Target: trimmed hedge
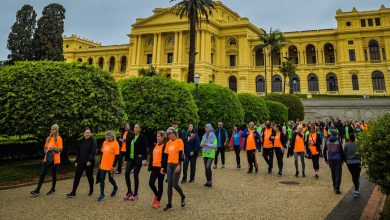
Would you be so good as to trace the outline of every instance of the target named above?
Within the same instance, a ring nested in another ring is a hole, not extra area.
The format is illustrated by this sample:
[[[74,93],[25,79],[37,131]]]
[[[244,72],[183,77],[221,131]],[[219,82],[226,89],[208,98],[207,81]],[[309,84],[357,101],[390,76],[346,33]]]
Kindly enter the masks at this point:
[[[201,127],[208,123],[212,124],[216,126],[218,122],[223,122],[225,128],[229,129],[233,127],[233,125],[237,124],[241,125],[244,121],[244,111],[238,98],[237,94],[229,89],[219,85],[213,84],[199,84],[199,100],[198,104],[199,112],[198,111],[199,119],[199,127]],[[195,100],[196,90],[196,86],[193,84],[187,84]]]
[[[275,123],[280,123],[287,122],[288,118],[288,110],[286,106],[279,102],[275,101],[268,100],[265,102],[270,114],[270,121],[271,121]]]
[[[255,95],[247,93],[239,93],[238,96],[240,102],[243,108],[244,112],[244,121],[246,122],[253,121],[251,122],[261,121],[265,121],[270,119],[270,113],[269,108],[268,110],[265,100]]]
[[[298,119],[303,120],[304,118],[304,107],[301,101],[300,102],[300,98],[294,95],[284,94],[270,94],[265,97],[266,100],[276,101],[281,103],[287,107],[288,109],[288,120],[294,120]]]

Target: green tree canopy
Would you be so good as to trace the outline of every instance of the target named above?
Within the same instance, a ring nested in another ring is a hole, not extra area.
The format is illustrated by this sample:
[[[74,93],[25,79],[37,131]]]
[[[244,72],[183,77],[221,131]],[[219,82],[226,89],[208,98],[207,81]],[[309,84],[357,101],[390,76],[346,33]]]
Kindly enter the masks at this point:
[[[247,93],[239,93],[238,96],[240,102],[243,108],[244,112],[244,121],[246,122],[250,121],[254,122],[259,121],[264,121],[269,120],[270,116],[270,113],[266,105],[265,101],[261,98],[255,95]]]
[[[35,30],[36,24],[36,17],[37,15],[31,5],[25,5],[16,13],[16,20],[12,27],[11,26],[11,31],[8,37],[7,46],[11,53],[7,56],[12,62],[26,60],[33,60],[33,34]]]
[[[33,42],[34,48],[34,60],[44,60],[63,61],[63,37],[64,29],[65,9],[61,4],[53,3],[46,6],[43,10],[42,15],[38,21],[36,30],[34,34],[34,38]]]
[[[266,103],[266,105],[268,109],[270,114],[270,118],[269,120],[275,123],[280,123],[287,122],[288,120],[288,110],[286,106],[279,102],[275,101],[267,100]]]
[[[203,126],[209,122],[215,126],[219,122],[224,122],[224,127],[230,129],[236,124],[242,125],[244,122],[244,111],[238,98],[237,94],[229,89],[219,85],[213,84],[199,84],[199,100],[198,104],[199,112],[198,111],[199,119],[199,127]],[[196,88],[194,84],[189,84],[188,87],[189,87],[194,98],[195,98],[196,94]]]
[[[304,107],[299,97],[297,96],[286,94],[278,95],[280,94],[272,94],[265,97],[266,100],[270,100],[279,102],[286,106],[288,109],[288,119],[290,120],[294,120],[298,119],[303,120],[304,118]]]

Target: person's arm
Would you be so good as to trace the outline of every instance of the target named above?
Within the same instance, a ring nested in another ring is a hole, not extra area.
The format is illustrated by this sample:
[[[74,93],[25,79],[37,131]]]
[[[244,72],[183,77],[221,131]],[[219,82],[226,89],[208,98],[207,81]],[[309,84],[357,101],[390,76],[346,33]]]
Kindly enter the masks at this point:
[[[58,153],[62,152],[63,148],[63,142],[61,137],[58,137],[57,140],[56,147],[54,148],[53,149],[54,152]]]
[[[249,130],[247,128],[242,132],[241,136],[242,138],[246,138],[248,136]]]
[[[76,155],[75,164],[77,164],[79,160],[80,154],[80,150],[83,139],[82,140],[78,142],[78,145]]]
[[[95,138],[92,138],[91,141],[91,150],[89,156],[89,162],[91,162],[95,160],[96,151],[97,147],[97,143]]]
[[[123,160],[127,161],[130,161],[130,156],[131,142],[134,137],[135,136],[131,136],[127,141],[126,139],[126,150],[125,159]]]
[[[226,146],[228,141],[228,133],[226,129],[225,130],[225,141],[224,146]]]
[[[200,139],[199,137],[195,132],[194,143],[195,144],[193,149],[193,153],[197,155],[200,149]]]
[[[153,149],[151,149],[149,153],[149,160],[148,171],[151,171],[152,170],[153,158]]]
[[[328,149],[327,144],[326,142],[323,150],[323,155],[326,162],[328,161],[327,154],[327,149],[328,151],[327,147]]]
[[[216,137],[212,143],[208,143],[208,147],[213,148],[217,148],[218,141]]]

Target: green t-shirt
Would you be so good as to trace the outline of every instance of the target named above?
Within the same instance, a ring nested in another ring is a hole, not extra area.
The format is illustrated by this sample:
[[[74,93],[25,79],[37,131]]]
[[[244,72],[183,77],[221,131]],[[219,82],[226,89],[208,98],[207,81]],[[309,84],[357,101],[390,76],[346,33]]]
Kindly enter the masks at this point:
[[[345,138],[348,139],[350,138],[349,132],[349,128],[347,127],[345,127]]]
[[[205,157],[208,158],[215,158],[216,150],[215,148],[211,148],[209,153],[207,153],[203,148],[202,153],[202,155],[205,159]],[[215,140],[213,142],[214,145],[217,145],[218,142],[216,137]],[[202,144],[205,142],[202,140],[201,144]]]
[[[137,140],[139,136],[140,135],[136,135],[132,141],[131,142],[130,158],[130,159],[134,159],[134,144]]]

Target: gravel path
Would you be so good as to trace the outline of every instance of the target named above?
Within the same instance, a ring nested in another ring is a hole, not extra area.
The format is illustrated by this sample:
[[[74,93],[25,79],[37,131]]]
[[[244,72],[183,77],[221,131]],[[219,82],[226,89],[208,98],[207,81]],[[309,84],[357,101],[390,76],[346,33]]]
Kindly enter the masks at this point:
[[[197,173],[195,183],[181,185],[187,197],[187,204],[185,208],[180,208],[179,194],[174,191],[173,202],[174,208],[168,212],[163,212],[161,208],[157,210],[153,209],[151,205],[153,195],[148,185],[149,175],[146,168],[141,169],[140,180],[140,198],[137,202],[123,201],[122,197],[125,192],[126,184],[123,176],[115,176],[119,189],[119,194],[113,198],[107,196],[104,202],[96,202],[99,190],[99,185],[95,185],[95,195],[87,197],[88,187],[86,176],[82,179],[75,199],[67,199],[65,195],[71,191],[73,180],[66,180],[57,182],[57,193],[51,196],[46,196],[46,192],[50,189],[51,183],[45,183],[41,190],[41,196],[32,199],[29,194],[36,186],[32,186],[0,191],[0,219],[114,219],[224,219],[228,218],[233,219],[324,219],[349,190],[352,184],[350,175],[345,165],[343,167],[343,174],[341,190],[342,195],[335,195],[333,192],[329,168],[321,157],[320,164],[320,176],[318,180],[312,177],[313,171],[311,160],[306,159],[306,178],[294,178],[294,172],[293,158],[284,158],[284,172],[282,177],[278,177],[276,160],[274,160],[274,174],[270,175],[266,174],[265,162],[258,152],[257,158],[261,171],[257,174],[247,174],[246,156],[242,152],[241,157],[243,169],[235,170],[235,157],[234,152],[227,152],[226,157],[226,168],[213,170],[213,188],[207,188],[203,186],[205,179],[203,161],[201,157],[198,158]],[[298,185],[286,185],[279,183],[281,181],[295,181],[301,183]],[[106,195],[110,194],[112,187],[106,178]],[[167,199],[166,188],[166,183],[161,204],[165,206]]]

